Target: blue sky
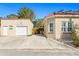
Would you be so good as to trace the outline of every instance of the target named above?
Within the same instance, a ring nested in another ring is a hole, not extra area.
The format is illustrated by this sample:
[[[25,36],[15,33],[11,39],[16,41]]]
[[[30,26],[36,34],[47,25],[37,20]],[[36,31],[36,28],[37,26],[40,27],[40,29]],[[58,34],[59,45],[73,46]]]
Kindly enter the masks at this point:
[[[22,7],[26,7],[31,8],[34,12],[36,16],[36,18],[43,18],[43,17],[48,15],[49,13],[54,12],[61,10],[79,10],[79,4],[77,3],[62,3],[64,4],[60,3],[0,3],[0,17],[6,17],[6,15],[12,14],[16,14],[18,9]]]

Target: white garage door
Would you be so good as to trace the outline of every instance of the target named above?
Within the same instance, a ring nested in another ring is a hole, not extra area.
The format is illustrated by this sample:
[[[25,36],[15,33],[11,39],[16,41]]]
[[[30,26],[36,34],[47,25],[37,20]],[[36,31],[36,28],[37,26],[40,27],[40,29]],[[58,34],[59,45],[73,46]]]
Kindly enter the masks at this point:
[[[27,27],[16,27],[16,35],[27,35]]]
[[[3,27],[3,35],[8,35],[8,27]]]

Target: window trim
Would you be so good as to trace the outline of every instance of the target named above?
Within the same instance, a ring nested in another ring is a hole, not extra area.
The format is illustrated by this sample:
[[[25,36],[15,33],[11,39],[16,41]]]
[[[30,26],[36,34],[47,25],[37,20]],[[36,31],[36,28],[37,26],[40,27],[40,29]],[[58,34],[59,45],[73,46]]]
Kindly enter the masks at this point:
[[[53,33],[54,31],[54,22],[53,22],[49,22],[48,25],[48,31],[49,33]],[[52,23],[53,25],[52,29],[53,27],[53,31],[50,31],[50,24]]]
[[[69,29],[68,29],[69,28],[69,24],[70,22],[69,21],[62,21],[62,27],[61,27],[61,30],[63,33],[71,33],[71,31],[68,31]],[[71,26],[72,26],[72,27],[71,27],[72,29],[71,30],[73,29],[73,20],[71,24],[72,24]],[[63,26],[63,23],[66,23],[65,26]],[[63,30],[65,28],[66,31]],[[66,26],[66,27],[65,27]]]

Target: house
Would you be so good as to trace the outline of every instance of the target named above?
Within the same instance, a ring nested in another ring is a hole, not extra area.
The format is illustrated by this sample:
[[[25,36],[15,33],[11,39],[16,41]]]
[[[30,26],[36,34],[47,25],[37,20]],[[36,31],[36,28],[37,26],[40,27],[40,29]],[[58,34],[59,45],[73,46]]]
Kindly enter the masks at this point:
[[[79,12],[54,12],[56,13],[51,13],[47,16],[45,17],[43,22],[44,24],[44,35],[49,38],[54,38],[59,40],[60,39],[71,39],[71,31],[77,26],[79,26]]]
[[[5,19],[1,19],[1,29],[0,27],[1,31],[0,29],[1,35],[2,36],[10,36],[23,35],[27,35],[25,36],[30,35],[32,34],[32,30],[33,26],[32,21],[29,19],[9,19],[3,18]]]

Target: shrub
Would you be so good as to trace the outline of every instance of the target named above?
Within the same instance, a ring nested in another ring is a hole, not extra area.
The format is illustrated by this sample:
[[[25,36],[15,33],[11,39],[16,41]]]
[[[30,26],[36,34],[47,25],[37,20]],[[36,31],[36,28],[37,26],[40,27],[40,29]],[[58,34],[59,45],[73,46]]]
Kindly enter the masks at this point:
[[[37,28],[33,28],[32,30],[32,34],[36,34],[37,32]]]
[[[72,36],[73,44],[78,47],[79,47],[79,39],[75,30],[72,31]]]

